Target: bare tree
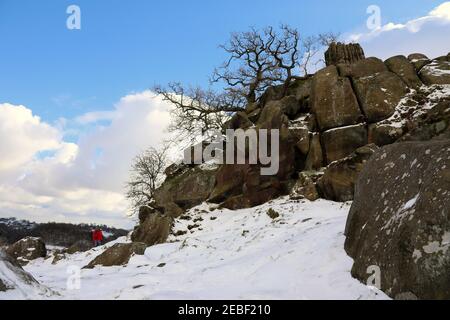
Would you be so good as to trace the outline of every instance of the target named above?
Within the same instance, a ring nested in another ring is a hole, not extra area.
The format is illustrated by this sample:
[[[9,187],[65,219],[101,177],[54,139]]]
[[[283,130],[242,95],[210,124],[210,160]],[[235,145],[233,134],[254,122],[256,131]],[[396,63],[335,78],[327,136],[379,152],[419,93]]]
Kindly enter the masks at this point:
[[[312,64],[317,67],[316,65],[326,63],[323,59],[314,60],[318,53],[322,51],[322,49],[328,47],[332,43],[337,41],[340,36],[340,34],[330,32],[326,33],[323,33],[316,36],[311,36],[305,37],[302,41],[302,59],[300,62],[300,66],[303,73],[306,77],[309,73],[308,69]]]
[[[193,132],[205,132],[211,129],[221,129],[231,115],[242,110],[249,104],[258,103],[263,93],[271,86],[283,85],[283,96],[285,96],[292,81],[308,75],[308,66],[320,51],[322,47],[337,39],[337,35],[330,33],[312,37],[301,38],[298,31],[286,25],[282,25],[278,31],[271,27],[260,30],[253,28],[246,32],[232,33],[231,38],[227,44],[220,46],[230,56],[220,67],[215,69],[211,78],[211,83],[222,87],[222,92],[218,93],[210,89],[206,90],[201,88],[187,88],[178,83],[171,83],[167,87],[155,86],[152,90],[174,106],[173,115],[173,122],[168,131],[184,131],[188,135]]]
[[[229,58],[219,68],[215,69],[211,81],[214,83],[221,82],[225,82],[225,91],[236,93],[244,97],[248,103],[254,103],[260,95],[271,85],[282,80],[282,75],[278,67],[276,62],[271,54],[270,49],[276,41],[276,35],[271,27],[261,31],[251,28],[251,30],[246,32],[232,33],[229,43],[219,46],[229,54]]]
[[[160,96],[166,101],[170,102],[174,107],[172,111],[173,120],[169,128],[169,132],[179,131],[183,131],[189,134],[199,132],[203,133],[212,129],[222,128],[226,121],[228,121],[231,115],[245,108],[246,103],[241,96],[231,93],[223,93],[219,94],[211,90],[205,90],[201,88],[185,88],[179,83],[170,83],[167,87],[157,86],[153,87],[153,91]]]
[[[126,186],[127,187],[126,198],[130,201],[132,210],[134,211],[138,210],[141,206],[149,205],[153,201],[154,193],[161,182],[163,174],[167,164],[167,147],[160,149],[150,148],[135,157],[133,161],[130,174],[130,178]]]

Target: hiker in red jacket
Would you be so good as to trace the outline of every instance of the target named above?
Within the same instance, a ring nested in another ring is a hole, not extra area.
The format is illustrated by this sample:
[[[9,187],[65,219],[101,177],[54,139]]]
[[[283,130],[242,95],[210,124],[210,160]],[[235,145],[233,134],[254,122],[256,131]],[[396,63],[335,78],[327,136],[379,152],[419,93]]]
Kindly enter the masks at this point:
[[[92,238],[94,243],[94,247],[101,246],[102,244],[103,238],[103,234],[101,229],[97,228],[98,229],[93,230],[92,234]]]

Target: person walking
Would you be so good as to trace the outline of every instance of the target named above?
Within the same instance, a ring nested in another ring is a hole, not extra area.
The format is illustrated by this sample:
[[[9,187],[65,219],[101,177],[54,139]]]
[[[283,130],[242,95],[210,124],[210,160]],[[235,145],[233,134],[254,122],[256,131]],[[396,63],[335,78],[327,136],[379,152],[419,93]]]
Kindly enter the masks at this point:
[[[94,247],[100,246],[102,245],[103,237],[103,233],[101,229],[99,228],[98,228],[93,231],[93,236],[92,236],[94,244]]]

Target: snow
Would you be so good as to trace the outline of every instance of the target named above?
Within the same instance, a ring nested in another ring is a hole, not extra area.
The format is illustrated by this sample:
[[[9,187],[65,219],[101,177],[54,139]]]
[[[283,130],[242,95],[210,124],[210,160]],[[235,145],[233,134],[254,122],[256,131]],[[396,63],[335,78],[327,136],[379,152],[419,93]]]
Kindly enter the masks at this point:
[[[4,292],[0,292],[0,300],[36,299],[34,300],[54,297],[52,298],[59,297],[57,293],[35,282],[22,270],[13,265],[4,259],[4,254],[0,249],[0,278],[4,284],[9,289]]]
[[[352,259],[347,256],[344,250],[344,229],[350,205],[321,200],[315,202],[290,200],[284,197],[256,208],[233,211],[217,209],[206,203],[189,211],[192,221],[176,221],[175,231],[181,230],[186,231],[188,226],[195,224],[199,226],[181,237],[172,236],[167,243],[148,248],[143,256],[133,256],[126,267],[97,267],[91,270],[81,269],[81,286],[79,290],[67,290],[68,271],[85,266],[106,248],[116,243],[129,241],[125,237],[85,253],[75,254],[52,265],[52,259],[31,261],[25,268],[41,282],[61,294],[53,299],[164,299],[364,299],[389,299],[384,293],[361,283],[351,277]],[[280,213],[280,217],[275,220],[270,219],[266,212],[270,207]]]
[[[402,211],[411,209],[416,203],[420,195],[421,194],[417,194],[416,197],[415,197],[407,202],[405,204],[402,209]]]

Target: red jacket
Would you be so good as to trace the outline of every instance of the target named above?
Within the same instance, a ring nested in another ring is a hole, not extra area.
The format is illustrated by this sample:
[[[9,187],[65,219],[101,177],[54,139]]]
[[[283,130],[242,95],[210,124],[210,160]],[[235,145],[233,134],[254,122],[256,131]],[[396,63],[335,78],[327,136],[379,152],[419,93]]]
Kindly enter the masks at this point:
[[[92,237],[94,241],[102,241],[103,239],[103,234],[101,230],[96,230],[94,232],[93,230],[93,234]]]

